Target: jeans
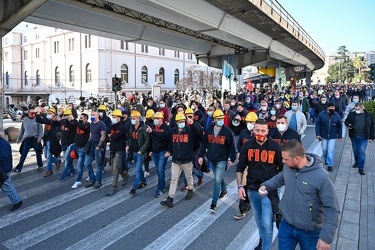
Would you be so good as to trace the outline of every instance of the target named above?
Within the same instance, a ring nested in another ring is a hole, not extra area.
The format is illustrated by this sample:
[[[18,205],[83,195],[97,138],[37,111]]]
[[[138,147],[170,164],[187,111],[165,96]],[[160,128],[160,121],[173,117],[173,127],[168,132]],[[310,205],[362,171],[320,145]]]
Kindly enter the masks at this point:
[[[1,187],[2,190],[4,194],[8,196],[12,204],[16,204],[17,203],[21,200],[16,191],[11,181],[11,176],[10,172],[6,174],[10,177],[5,181]]]
[[[84,147],[78,147],[77,150],[78,155],[77,170],[78,174],[77,175],[76,182],[81,182],[83,174],[83,169],[86,156],[85,152],[84,151]]]
[[[264,250],[269,250],[272,248],[273,226],[273,213],[272,206],[271,202],[267,196],[260,196],[258,191],[248,190],[248,194],[250,202],[259,232],[259,235],[262,240],[262,245]]]
[[[214,161],[210,161],[211,166],[214,174],[214,188],[213,193],[212,204],[217,204],[217,201],[220,194],[220,191],[224,191],[223,192],[227,191],[226,185],[224,180],[223,177],[227,163],[227,161],[217,161],[219,162]]]
[[[95,177],[97,182],[101,182],[102,178],[102,172],[104,168],[103,161],[102,159],[101,161],[102,156],[100,156],[106,152],[101,149],[103,148],[97,149],[93,144],[94,149],[89,151],[92,153],[86,155],[84,164],[88,172],[89,176],[89,180],[91,183],[95,182]],[[94,173],[91,163],[95,160],[96,162],[96,175],[94,175]]]
[[[67,151],[67,150],[70,145],[66,146],[67,145],[61,145],[62,149],[62,157],[65,161],[65,157],[68,152]]]
[[[64,155],[64,169],[61,177],[62,179],[71,174],[75,173],[75,169],[73,165],[73,160],[70,156],[71,151],[75,148],[76,148],[75,144],[71,144],[70,146],[66,148]]]
[[[168,157],[167,159],[165,156],[166,151],[162,151],[158,153],[153,152],[152,155],[153,160],[158,174],[158,187],[157,191],[163,191],[165,188],[165,169],[167,162]]]
[[[334,156],[335,144],[337,139],[326,139],[322,138],[321,141],[322,150],[323,152],[323,156],[327,164],[327,166],[333,166],[334,160]]]
[[[319,238],[320,228],[313,231],[310,231],[299,229],[291,225],[284,220],[280,224],[278,235],[278,250],[294,250],[297,244],[299,244],[301,250],[305,250],[316,249],[317,242]]]
[[[358,168],[359,170],[364,169],[365,162],[366,156],[366,150],[368,142],[368,139],[364,139],[366,138],[363,136],[355,136],[350,138],[352,143],[352,147],[355,159],[355,161],[358,166]]]
[[[124,159],[123,157],[123,162],[125,169],[123,170],[128,170],[130,168],[130,164],[128,160],[129,152],[125,152]]]
[[[44,147],[44,155],[47,160],[47,171],[52,171],[52,163],[57,164],[59,162],[57,158],[52,155],[50,151],[50,141],[46,141]]]
[[[136,190],[141,182],[144,183],[146,183],[146,179],[144,176],[144,172],[142,168],[143,160],[143,156],[142,154],[138,154],[138,152],[133,152],[133,159],[135,167],[136,176],[133,185],[133,189],[135,189]]]
[[[25,138],[23,144],[22,152],[19,163],[18,164],[16,167],[17,170],[21,171],[25,160],[30,149],[31,148],[33,148],[36,154],[37,164],[39,168],[43,167],[43,165],[41,153],[38,152],[37,147],[37,140],[36,138],[30,139],[32,138]]]

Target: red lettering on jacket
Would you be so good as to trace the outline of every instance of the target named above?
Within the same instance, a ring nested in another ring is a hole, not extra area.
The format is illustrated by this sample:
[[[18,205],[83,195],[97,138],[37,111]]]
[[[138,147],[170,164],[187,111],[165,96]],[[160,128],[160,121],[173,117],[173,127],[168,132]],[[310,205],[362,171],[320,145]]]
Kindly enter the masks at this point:
[[[53,126],[46,124],[44,125],[44,129],[48,131],[52,129],[50,128]]]
[[[83,129],[82,131],[81,129],[77,127],[76,130],[76,134],[84,134],[85,133]]]
[[[138,133],[133,131],[132,134],[132,139],[138,139]]]
[[[188,134],[173,134],[172,138],[172,142],[181,142],[185,143],[189,142]]]
[[[224,145],[225,143],[225,136],[217,136],[215,139],[214,135],[208,135],[208,143],[214,143]]]
[[[255,162],[259,162],[270,163],[270,164],[274,163],[275,156],[276,152],[274,151],[263,150],[255,149],[248,149],[248,161],[250,161],[254,160]]]

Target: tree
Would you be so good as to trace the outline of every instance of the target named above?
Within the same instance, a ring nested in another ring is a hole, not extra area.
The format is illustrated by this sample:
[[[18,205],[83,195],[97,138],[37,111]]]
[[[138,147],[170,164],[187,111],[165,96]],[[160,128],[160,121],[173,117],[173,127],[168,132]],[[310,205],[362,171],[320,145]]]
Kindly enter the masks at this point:
[[[186,76],[180,80],[176,87],[179,90],[185,90],[189,88],[193,89],[198,90],[199,94],[204,89],[211,92],[219,87],[219,83],[221,79],[221,72],[215,69],[209,68],[202,68],[196,65],[194,65],[188,68],[187,68],[185,72]]]

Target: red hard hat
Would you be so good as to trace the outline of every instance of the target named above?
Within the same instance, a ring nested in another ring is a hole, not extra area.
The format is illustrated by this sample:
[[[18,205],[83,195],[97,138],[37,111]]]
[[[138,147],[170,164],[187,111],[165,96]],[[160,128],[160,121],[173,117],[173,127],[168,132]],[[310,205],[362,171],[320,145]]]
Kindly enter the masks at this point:
[[[73,159],[78,159],[78,154],[76,150],[72,150],[70,153],[70,157]]]

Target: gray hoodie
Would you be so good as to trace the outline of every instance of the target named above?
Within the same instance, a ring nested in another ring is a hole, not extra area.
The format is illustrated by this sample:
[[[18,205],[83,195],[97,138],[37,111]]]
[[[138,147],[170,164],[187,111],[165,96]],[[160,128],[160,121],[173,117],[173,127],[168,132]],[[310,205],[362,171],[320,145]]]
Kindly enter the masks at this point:
[[[340,211],[337,196],[333,182],[329,174],[323,167],[322,161],[319,156],[312,154],[305,154],[310,164],[299,170],[285,166],[282,172],[262,184],[270,191],[274,190],[281,186],[285,185],[285,193],[279,205],[284,220],[290,224],[300,229],[311,231],[321,228],[319,238],[327,243],[332,243],[336,229],[338,225]]]
[[[39,139],[41,139],[43,135],[43,129],[42,124],[36,122],[36,118],[31,118],[27,117],[22,123],[20,132],[17,140],[20,141],[27,137],[33,137]]]

